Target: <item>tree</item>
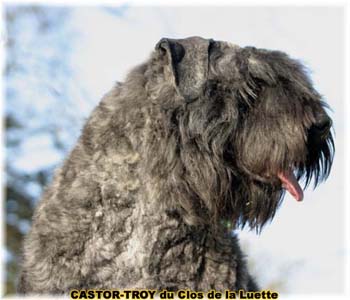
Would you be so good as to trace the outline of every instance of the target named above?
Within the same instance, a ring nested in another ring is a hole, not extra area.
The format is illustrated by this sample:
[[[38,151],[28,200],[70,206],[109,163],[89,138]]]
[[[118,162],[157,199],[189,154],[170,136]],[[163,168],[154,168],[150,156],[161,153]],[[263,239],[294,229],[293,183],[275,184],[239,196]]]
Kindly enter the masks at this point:
[[[18,276],[23,237],[28,232],[34,207],[45,185],[50,181],[53,168],[61,161],[76,139],[83,120],[83,115],[79,115],[79,103],[75,101],[77,97],[84,98],[84,93],[78,83],[71,67],[71,55],[76,35],[69,23],[72,9],[63,7],[55,7],[11,5],[5,8],[7,41],[6,45],[5,86],[6,174],[5,190],[6,208],[6,294],[15,293],[16,280]]]

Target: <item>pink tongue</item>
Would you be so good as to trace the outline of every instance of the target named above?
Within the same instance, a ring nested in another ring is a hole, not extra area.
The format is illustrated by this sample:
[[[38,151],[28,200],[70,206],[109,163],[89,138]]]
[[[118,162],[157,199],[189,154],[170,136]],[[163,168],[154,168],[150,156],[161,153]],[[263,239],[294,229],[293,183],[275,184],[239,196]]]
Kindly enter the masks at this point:
[[[303,191],[300,186],[295,176],[292,171],[287,171],[289,172],[282,173],[282,172],[278,174],[279,179],[282,181],[282,186],[298,201],[302,201],[303,199]]]

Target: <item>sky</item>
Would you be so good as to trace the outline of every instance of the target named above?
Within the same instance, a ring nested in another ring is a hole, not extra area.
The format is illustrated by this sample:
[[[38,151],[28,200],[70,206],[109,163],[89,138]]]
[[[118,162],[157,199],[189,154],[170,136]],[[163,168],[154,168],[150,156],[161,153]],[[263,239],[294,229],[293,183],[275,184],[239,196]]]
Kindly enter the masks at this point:
[[[300,203],[287,195],[273,222],[264,229],[260,235],[247,231],[237,232],[251,264],[251,270],[263,288],[283,277],[286,281],[284,292],[296,294],[324,293],[331,294],[344,292],[345,283],[345,259],[350,253],[345,244],[345,160],[344,51],[344,15],[341,7],[240,7],[236,6],[216,7],[196,6],[176,7],[162,6],[136,7],[123,4],[112,12],[96,7],[75,7],[69,23],[78,35],[75,43],[72,47],[72,65],[76,78],[95,104],[110,90],[116,81],[122,81],[129,70],[146,59],[162,37],[181,38],[194,35],[228,41],[243,46],[250,46],[285,51],[292,57],[300,60],[309,68],[311,77],[317,89],[332,109],[330,113],[333,120],[336,134],[336,154],[332,171],[329,179],[315,190],[310,187],[305,191],[304,201]],[[87,113],[92,109],[91,102],[80,101],[80,109]],[[22,166],[27,163],[27,168],[32,168],[34,159],[23,158]],[[41,158],[53,159],[44,153],[40,153]],[[35,141],[28,141],[29,146],[35,145]]]

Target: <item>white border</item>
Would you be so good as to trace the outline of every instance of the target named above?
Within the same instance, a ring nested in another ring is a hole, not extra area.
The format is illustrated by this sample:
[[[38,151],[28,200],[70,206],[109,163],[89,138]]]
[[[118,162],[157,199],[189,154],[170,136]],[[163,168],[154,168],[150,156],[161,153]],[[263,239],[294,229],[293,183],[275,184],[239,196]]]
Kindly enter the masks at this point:
[[[347,4],[347,0],[267,0],[263,1],[253,0],[69,0],[3,0],[3,4],[28,4],[57,5],[73,6],[77,5],[92,6],[104,5],[117,6],[124,4],[140,6],[198,6],[202,5],[209,6],[333,6],[344,6]]]
[[[1,96],[0,105],[0,114],[1,118],[0,129],[0,142],[1,146],[0,157],[0,182],[1,186],[0,197],[0,240],[1,250],[0,281],[0,295],[2,296],[4,292],[5,280],[5,273],[4,271],[6,267],[5,262],[5,242],[4,238],[5,226],[5,217],[4,219],[5,211],[5,204],[3,200],[5,200],[5,179],[3,176],[5,173],[4,165],[5,155],[4,125],[4,113],[3,106],[5,98],[5,94],[3,84],[3,77],[6,58],[5,56],[6,54],[4,49],[6,37],[5,36],[5,21],[3,7],[4,6],[0,5],[0,14],[2,17],[0,21],[0,33],[1,37],[0,40],[0,68],[1,72],[0,89]]]
[[[2,17],[0,21],[0,32],[1,36],[0,41],[0,66],[2,71],[4,70],[6,55],[4,48],[6,39],[5,32],[4,9],[4,5],[18,4],[23,5],[37,4],[50,6],[54,5],[75,6],[79,5],[88,6],[119,6],[125,4],[132,6],[246,6],[277,6],[281,7],[286,6],[315,6],[320,7],[324,6],[339,7],[343,7],[345,15],[345,24],[344,37],[345,47],[344,51],[345,59],[344,90],[345,110],[345,128],[347,135],[345,143],[345,175],[344,183],[350,184],[350,159],[346,154],[350,152],[350,83],[350,41],[349,43],[350,35],[350,2],[343,0],[292,0],[278,1],[230,0],[129,0],[47,0],[3,0],[0,6],[0,13]],[[350,197],[350,189],[346,185],[345,190],[345,220],[346,224],[344,241],[345,239],[347,252],[346,259],[345,279],[346,290],[344,296],[325,295],[312,295],[286,296],[283,298],[294,299],[350,299]],[[0,241],[4,246],[4,202],[0,200]],[[2,264],[0,270],[0,297],[2,297],[4,290],[4,269]],[[4,144],[2,143],[2,150],[0,156],[0,169],[3,173],[4,167]],[[0,129],[0,142],[4,141],[3,121],[1,122]],[[0,82],[1,99],[4,99],[3,78]],[[49,299],[46,297],[26,297],[26,299]],[[0,101],[0,112],[3,117],[3,105],[4,101]],[[23,299],[23,297],[7,297],[3,299]],[[2,248],[1,255],[1,261],[4,262],[4,251]],[[2,189],[0,199],[4,201]],[[1,175],[1,182],[4,186],[4,179]],[[52,297],[51,299],[61,299],[61,297]]]
[[[345,47],[344,51],[345,55],[345,63],[344,86],[345,90],[344,92],[345,110],[345,114],[344,118],[345,122],[345,131],[346,135],[345,148],[344,155],[345,153],[345,178],[344,183],[349,185],[350,181],[350,159],[348,155],[347,155],[350,151],[350,122],[349,118],[350,114],[350,102],[349,104],[350,96],[350,18],[350,3],[347,2],[345,13],[345,24],[344,37]],[[344,217],[346,226],[345,231],[345,235],[346,259],[346,276],[345,280],[346,288],[346,293],[349,298],[350,294],[350,202],[349,204],[350,196],[350,191],[349,186],[345,186],[345,215]]]

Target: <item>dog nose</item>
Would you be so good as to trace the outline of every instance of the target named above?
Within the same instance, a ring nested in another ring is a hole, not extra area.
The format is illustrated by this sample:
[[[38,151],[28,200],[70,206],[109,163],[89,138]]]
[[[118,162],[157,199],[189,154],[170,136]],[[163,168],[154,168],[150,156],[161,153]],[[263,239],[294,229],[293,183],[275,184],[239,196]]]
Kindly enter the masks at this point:
[[[318,115],[316,119],[316,124],[315,122],[314,126],[319,132],[323,133],[327,133],[330,129],[332,125],[332,120],[325,114],[321,114],[323,115]]]

